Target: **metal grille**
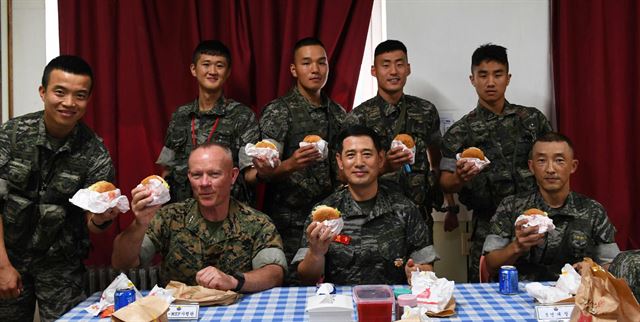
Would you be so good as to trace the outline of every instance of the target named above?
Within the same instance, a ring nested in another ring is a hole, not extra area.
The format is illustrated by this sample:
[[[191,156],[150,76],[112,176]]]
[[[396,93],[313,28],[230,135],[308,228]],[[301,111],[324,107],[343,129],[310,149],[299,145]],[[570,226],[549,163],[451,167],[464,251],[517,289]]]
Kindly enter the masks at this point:
[[[88,266],[84,277],[87,294],[92,294],[96,292],[104,290],[121,272],[125,273],[129,279],[133,282],[138,290],[149,290],[158,283],[158,274],[159,268],[156,266],[152,266],[140,268],[134,268],[127,271],[122,271],[114,269],[110,267],[98,267]]]

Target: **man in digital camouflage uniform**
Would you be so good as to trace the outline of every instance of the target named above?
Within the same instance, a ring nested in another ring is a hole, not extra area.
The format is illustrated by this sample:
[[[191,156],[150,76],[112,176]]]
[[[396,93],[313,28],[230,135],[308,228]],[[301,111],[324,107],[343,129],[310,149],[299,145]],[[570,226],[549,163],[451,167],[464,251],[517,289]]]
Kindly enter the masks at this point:
[[[44,111],[27,114],[8,121],[0,129],[0,266],[0,321],[32,321],[37,298],[40,317],[43,321],[55,320],[86,297],[82,280],[85,268],[82,262],[89,250],[89,230],[98,233],[106,229],[119,212],[112,208],[101,214],[91,214],[71,204],[69,200],[77,191],[101,180],[114,181],[114,169],[108,152],[99,137],[81,121],[86,109],[93,85],[93,76],[90,66],[81,58],[73,56],[58,56],[45,67],[39,92],[44,104]]]
[[[543,114],[535,108],[511,104],[505,98],[505,92],[510,80],[509,68],[506,49],[497,45],[487,44],[480,47],[473,53],[470,79],[478,95],[477,107],[452,125],[444,136],[442,148],[443,158],[440,165],[442,171],[440,179],[441,187],[445,192],[458,193],[460,201],[473,211],[473,229],[469,254],[469,264],[468,277],[470,282],[478,282],[479,261],[485,237],[489,229],[489,220],[494,214],[498,205],[506,196],[535,189],[535,181],[527,166],[528,154],[536,138],[551,130],[549,123]],[[456,154],[470,147],[479,147],[491,162],[482,172],[472,162],[456,161]]]
[[[374,57],[374,64],[371,68],[371,74],[377,79],[378,91],[376,96],[353,109],[349,115],[348,124],[357,124],[373,128],[381,138],[383,146],[387,151],[383,178],[397,184],[405,195],[411,199],[419,208],[426,221],[432,236],[433,220],[431,213],[433,202],[437,203],[437,207],[442,206],[442,196],[439,189],[435,190],[438,183],[436,177],[430,175],[431,169],[430,160],[438,173],[441,156],[440,148],[441,140],[439,116],[435,106],[429,101],[413,96],[404,94],[403,90],[411,70],[405,45],[401,42],[396,40],[388,40],[381,43],[376,47]],[[400,147],[390,149],[391,141],[400,133],[409,134],[414,140],[416,145],[415,164],[409,165],[411,154]],[[441,195],[436,198],[433,197],[436,190]]]
[[[231,188],[240,171],[233,166],[231,150],[217,143],[205,143],[192,151],[188,161],[188,177],[195,198],[164,206],[147,206],[153,197],[146,187],[140,186],[132,190],[132,209],[136,218],[127,229],[116,237],[112,257],[113,266],[120,269],[126,269],[150,262],[158,251],[163,257],[160,273],[162,284],[175,280],[191,285],[199,285],[210,288],[240,292],[255,292],[264,290],[281,284],[287,266],[280,237],[269,217],[230,197]]]
[[[254,113],[250,108],[223,95],[223,87],[231,73],[232,62],[230,51],[222,42],[215,40],[208,40],[200,43],[194,51],[192,64],[190,66],[191,73],[198,83],[199,94],[195,101],[181,106],[173,113],[167,132],[164,146],[156,162],[165,168],[165,178],[171,188],[171,202],[177,202],[182,201],[192,196],[191,188],[187,178],[187,160],[190,153],[195,147],[206,142],[217,142],[225,144],[232,150],[234,163],[242,171],[233,189],[233,195],[236,199],[251,204],[255,203],[253,189],[246,183],[245,176],[252,176],[251,161],[244,154],[244,148],[247,143],[255,143],[259,140],[260,134],[258,124]]]
[[[609,267],[609,271],[616,277],[624,279],[630,287],[636,299],[640,302],[640,250],[628,250],[617,255]]]
[[[578,161],[574,156],[573,146],[568,138],[555,132],[550,132],[537,139],[532,148],[528,165],[537,182],[538,189],[530,192],[524,192],[504,198],[490,222],[490,231],[484,244],[485,260],[488,272],[494,277],[502,265],[515,265],[520,279],[536,281],[557,280],[565,263],[574,264],[582,261],[584,257],[589,257],[606,268],[620,251],[614,239],[616,230],[609,220],[605,210],[600,203],[570,190],[570,177],[577,169]],[[538,226],[526,227],[527,219],[516,221],[517,217],[530,208],[537,208],[546,212],[553,221],[555,229],[542,234],[538,233]]]
[[[289,262],[299,246],[305,220],[311,209],[312,205],[329,195],[337,187],[335,161],[331,156],[336,153],[332,142],[343,126],[346,114],[343,108],[321,92],[327,80],[329,69],[327,54],[321,42],[314,38],[304,38],[294,45],[294,60],[290,67],[292,75],[296,80],[296,84],[286,95],[271,102],[264,108],[260,122],[262,139],[269,139],[276,143],[282,162],[273,169],[266,160],[255,158],[254,163],[257,170],[257,180],[268,182],[265,204],[265,211],[274,221],[283,238],[285,253]],[[321,161],[321,154],[311,145],[300,148],[299,144],[305,136],[310,134],[318,135],[329,143],[329,157]]]
[[[378,176],[384,166],[385,153],[377,134],[369,127],[355,126],[346,129],[338,138],[338,146],[339,152],[335,157],[348,182],[348,187],[337,191],[319,203],[339,209],[344,221],[344,227],[338,236],[321,222],[311,222],[311,216],[307,215],[306,229],[301,246],[292,263],[297,265],[298,274],[303,283],[312,285],[320,280],[343,285],[374,284],[407,284],[412,270],[433,270],[432,264],[437,258],[427,227],[416,205],[399,191],[379,183]]]

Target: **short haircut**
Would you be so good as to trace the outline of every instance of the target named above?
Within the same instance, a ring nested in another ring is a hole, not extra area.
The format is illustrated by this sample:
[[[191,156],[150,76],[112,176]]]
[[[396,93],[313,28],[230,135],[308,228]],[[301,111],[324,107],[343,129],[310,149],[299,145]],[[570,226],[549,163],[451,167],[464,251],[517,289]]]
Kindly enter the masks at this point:
[[[43,73],[41,84],[46,91],[50,79],[50,75],[53,70],[60,70],[71,74],[87,76],[90,78],[91,84],[88,92],[91,92],[93,85],[93,73],[91,68],[87,62],[81,58],[77,56],[69,55],[60,55],[49,62],[46,66]]]
[[[366,136],[371,138],[373,142],[375,147],[378,152],[383,150],[381,140],[378,134],[371,128],[360,125],[353,125],[342,130],[337,137],[337,152],[342,155],[343,142],[346,138],[354,136]]]
[[[207,40],[200,42],[193,52],[192,59],[193,64],[196,65],[198,60],[202,54],[205,54],[215,56],[221,56],[226,58],[229,68],[232,64],[232,60],[230,51],[225,44],[218,40]]]
[[[497,45],[489,43],[482,45],[475,50],[472,56],[471,70],[473,74],[473,68],[479,66],[482,62],[489,61],[494,61],[502,64],[506,66],[507,71],[509,70],[509,66],[507,54],[507,50],[504,46]]]
[[[374,58],[381,54],[390,52],[398,50],[401,50],[406,56],[407,54],[407,49],[405,45],[400,41],[396,40],[387,40],[383,42],[382,42],[376,46],[374,54]]]
[[[215,147],[221,148],[227,156],[231,163],[233,168],[233,155],[231,149],[226,145],[222,143],[214,142],[207,142],[200,145],[199,145],[190,152],[187,162],[195,151],[203,149],[207,149]]]
[[[293,49],[293,56],[295,59],[295,54],[298,49],[302,47],[317,45],[322,47],[322,48],[326,50],[325,46],[324,45],[318,38],[311,37],[307,37],[302,39],[301,39],[296,42]]]
[[[531,150],[529,154],[529,159],[533,159],[533,145],[534,145],[539,142],[566,142],[570,149],[574,156],[575,154],[574,147],[572,141],[566,136],[557,132],[552,131],[545,134],[537,138],[534,142],[532,146]]]

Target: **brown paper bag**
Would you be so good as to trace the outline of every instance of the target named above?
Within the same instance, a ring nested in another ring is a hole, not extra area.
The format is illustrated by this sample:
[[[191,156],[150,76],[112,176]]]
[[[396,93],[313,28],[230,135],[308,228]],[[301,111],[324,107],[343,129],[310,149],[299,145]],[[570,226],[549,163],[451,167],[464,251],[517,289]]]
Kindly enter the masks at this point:
[[[616,278],[594,262],[589,258],[585,258],[583,263],[587,263],[581,268],[581,284],[575,297],[575,306],[571,316],[571,322],[591,322],[636,321],[640,321],[640,306],[636,300],[629,287],[624,280]]]
[[[112,321],[121,322],[168,322],[167,313],[170,305],[164,299],[154,296],[148,296],[143,298],[142,298],[113,313],[112,317]]]
[[[228,305],[235,303],[242,295],[232,291],[224,291],[206,288],[202,286],[187,286],[186,284],[176,281],[170,281],[166,287],[167,290],[171,289],[175,290],[174,296],[176,303],[182,303],[186,302],[191,303],[197,303],[201,306]]]
[[[451,298],[443,310],[443,311],[435,313],[433,312],[427,312],[426,314],[431,317],[447,317],[451,316],[455,314],[455,309],[456,305],[455,298],[452,296]]]

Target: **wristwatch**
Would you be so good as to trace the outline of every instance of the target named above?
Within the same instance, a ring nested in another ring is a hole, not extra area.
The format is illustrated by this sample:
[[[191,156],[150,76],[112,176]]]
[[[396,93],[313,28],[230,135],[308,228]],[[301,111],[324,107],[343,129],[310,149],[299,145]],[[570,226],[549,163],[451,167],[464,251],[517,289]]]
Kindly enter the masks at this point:
[[[448,206],[444,208],[446,212],[450,212],[454,214],[458,214],[460,210],[460,208],[458,204],[453,204],[455,205],[448,205]]]
[[[232,275],[237,279],[238,282],[237,285],[232,291],[236,292],[240,292],[245,283],[245,280],[244,273],[240,272],[236,272],[236,273]]]

